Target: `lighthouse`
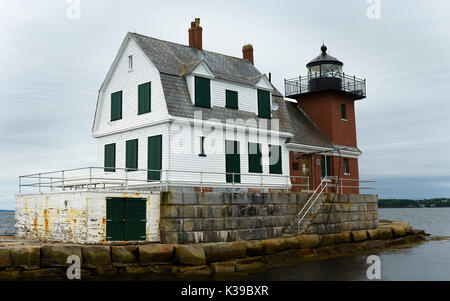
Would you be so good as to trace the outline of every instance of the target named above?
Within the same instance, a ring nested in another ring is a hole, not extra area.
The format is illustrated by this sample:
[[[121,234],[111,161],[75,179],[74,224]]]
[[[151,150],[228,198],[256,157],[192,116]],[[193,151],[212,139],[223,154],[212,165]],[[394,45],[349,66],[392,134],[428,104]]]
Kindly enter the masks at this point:
[[[293,174],[302,175],[302,171],[308,171],[311,181],[310,189],[314,189],[325,177],[329,177],[335,187],[334,191],[338,191],[338,187],[347,187],[341,191],[345,193],[359,193],[359,180],[358,157],[362,154],[357,145],[357,137],[355,117],[355,102],[366,97],[366,81],[355,76],[346,74],[343,69],[344,63],[338,59],[328,54],[328,46],[322,45],[320,49],[321,53],[306,65],[307,75],[285,80],[285,96],[296,101],[298,111],[309,119],[326,138],[330,146],[320,145],[321,149],[312,149],[305,151],[293,150],[291,157],[291,170]],[[292,168],[303,164],[308,161],[310,166],[300,168],[298,173]],[[301,135],[301,133],[294,133],[299,130],[293,127],[294,134]],[[309,161],[304,159],[310,157]],[[300,157],[301,161],[296,162]]]

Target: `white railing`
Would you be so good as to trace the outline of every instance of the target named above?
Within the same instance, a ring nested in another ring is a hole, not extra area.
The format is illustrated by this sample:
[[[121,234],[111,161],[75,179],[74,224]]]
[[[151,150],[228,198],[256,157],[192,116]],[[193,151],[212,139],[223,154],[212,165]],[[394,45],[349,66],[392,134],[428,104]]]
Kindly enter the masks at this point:
[[[310,186],[309,177],[272,174],[248,173],[234,173],[201,171],[169,170],[132,169],[120,168],[87,167],[85,168],[69,169],[58,171],[46,172],[22,176],[19,177],[19,193],[22,193],[24,189],[30,188],[39,193],[47,192],[73,190],[116,190],[121,191],[163,189],[167,190],[169,186],[183,186],[203,188],[215,187],[230,188],[233,192],[239,189],[248,188],[255,189],[259,188],[264,189],[276,189],[289,190],[295,187],[307,190]],[[147,175],[150,173],[157,174],[158,180],[148,180]],[[301,184],[291,183],[293,179],[301,179]],[[115,172],[109,172],[104,170],[115,170]]]
[[[298,217],[299,217],[298,224],[298,234],[300,234],[300,226],[303,220],[309,212],[316,202],[317,200],[320,196],[328,187],[329,183],[333,181],[332,177],[325,177],[317,187],[312,194],[300,211],[299,210]]]
[[[226,188],[234,192],[239,189],[273,189],[290,191],[310,191],[312,185],[308,176],[294,176],[274,174],[248,173],[232,173],[203,171],[169,170],[132,169],[120,168],[86,167],[33,174],[19,177],[19,191],[20,195],[26,188],[39,193],[47,192],[73,190],[95,190],[137,191],[158,189],[167,191],[169,186],[179,186],[205,188]],[[335,177],[326,177],[325,193],[331,190],[345,193],[347,189],[364,189],[375,190],[374,186],[364,186],[363,183],[375,183],[375,181],[366,181],[343,179],[338,184]],[[159,180],[148,180],[149,175],[156,176]],[[352,181],[350,186],[347,181]],[[113,173],[107,170],[114,170]]]

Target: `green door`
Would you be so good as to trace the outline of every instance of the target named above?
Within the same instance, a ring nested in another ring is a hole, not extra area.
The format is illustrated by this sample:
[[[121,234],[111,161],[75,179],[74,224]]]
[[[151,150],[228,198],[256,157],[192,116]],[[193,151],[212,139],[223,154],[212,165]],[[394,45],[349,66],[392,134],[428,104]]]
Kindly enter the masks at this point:
[[[106,239],[109,241],[132,241],[145,240],[146,236],[146,199],[136,198],[106,198]]]
[[[225,143],[226,165],[226,183],[241,183],[240,170],[240,161],[239,146],[239,142],[237,141],[226,140]]]
[[[148,181],[160,181],[161,177],[162,161],[162,134],[157,136],[149,137],[148,140],[148,176],[147,174]]]

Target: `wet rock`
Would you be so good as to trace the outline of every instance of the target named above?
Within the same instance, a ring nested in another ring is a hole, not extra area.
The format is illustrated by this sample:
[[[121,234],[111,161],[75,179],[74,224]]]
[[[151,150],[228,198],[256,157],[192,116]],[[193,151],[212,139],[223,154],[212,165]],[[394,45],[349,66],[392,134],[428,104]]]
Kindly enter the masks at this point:
[[[189,265],[205,265],[206,263],[206,258],[205,253],[202,247],[191,245],[179,245],[175,247],[176,251],[177,258],[178,258],[180,263],[182,264]]]
[[[139,253],[139,261],[141,265],[160,264],[169,264],[173,263],[174,259],[174,245],[158,244],[148,244],[146,245],[142,245],[138,247]]]
[[[230,243],[216,243],[205,245],[203,248],[207,261],[210,262],[220,261],[227,260],[242,258],[246,257],[247,246],[246,242],[234,242]]]
[[[391,228],[385,227],[382,227],[378,228],[379,235],[381,240],[386,240],[391,239],[393,235],[392,232]]]
[[[264,244],[265,254],[268,255],[283,251],[284,250],[286,249],[286,243],[284,239],[278,238],[274,238],[276,239],[269,239],[264,241]]]
[[[289,250],[265,256],[264,257],[264,263],[267,265],[281,265],[295,262],[299,260],[300,258],[298,251],[299,250]]]
[[[227,274],[236,272],[236,267],[234,262],[218,262],[216,263],[212,263],[211,266],[215,274]]]
[[[11,253],[10,248],[6,247],[0,247],[0,269],[12,266]]]
[[[33,246],[29,246],[23,245],[25,246],[16,246],[11,249],[11,256],[14,267],[17,267],[27,269],[38,269],[40,266],[40,247]]]
[[[112,246],[111,248],[112,264],[115,266],[125,266],[135,264],[137,263],[136,254],[136,246]]]
[[[71,264],[67,264],[67,258],[72,255],[75,255],[79,257],[82,262],[82,256],[81,247],[76,246],[45,245],[41,247],[41,265],[44,266],[65,267]]]
[[[336,234],[335,233],[334,239],[336,244],[348,243],[352,242],[351,236],[350,232],[344,232]]]
[[[367,240],[367,234],[365,230],[361,230],[359,231],[352,231],[351,234],[352,240],[355,242],[361,242]]]
[[[67,279],[67,275],[66,274],[62,269],[56,268],[45,268],[47,269],[30,270],[26,270],[22,272],[21,276],[21,280],[62,280]]]
[[[264,266],[263,257],[259,256],[258,257],[242,259],[236,261],[236,271],[239,272],[245,272],[259,270],[263,268]]]
[[[300,246],[301,249],[308,249],[316,247],[320,244],[319,236],[315,234],[310,234],[312,235],[301,235],[299,236]]]
[[[0,271],[0,280],[2,281],[6,281],[19,280],[21,277],[20,271],[16,270],[3,270],[5,271]]]
[[[190,277],[194,276],[199,277],[206,277],[210,276],[212,272],[210,267],[206,265],[201,265],[203,266],[178,266],[173,268],[173,272],[177,274],[182,277]]]
[[[256,241],[254,242],[248,242],[247,245],[247,251],[246,249],[247,256],[253,257],[256,256],[260,256],[264,254],[264,247],[265,245],[263,241]]]
[[[406,235],[406,232],[405,227],[401,226],[394,226],[391,228],[393,233],[394,237],[402,237]]]
[[[371,240],[376,240],[380,239],[380,234],[378,230],[379,229],[371,229],[366,231],[368,239]]]
[[[111,251],[109,246],[86,246],[82,248],[83,261],[82,266],[88,268],[101,268],[107,266],[111,266]]]

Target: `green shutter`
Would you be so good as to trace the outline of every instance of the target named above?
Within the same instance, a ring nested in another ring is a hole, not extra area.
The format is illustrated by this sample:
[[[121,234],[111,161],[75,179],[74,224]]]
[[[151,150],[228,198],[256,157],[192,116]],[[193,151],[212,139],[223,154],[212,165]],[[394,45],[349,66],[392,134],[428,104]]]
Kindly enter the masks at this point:
[[[138,114],[142,114],[146,113],[151,112],[151,82],[147,82],[149,83],[142,84],[138,86]]]
[[[130,241],[145,240],[146,236],[146,199],[134,198],[110,198],[109,196],[106,200],[106,239],[109,241]]]
[[[226,183],[241,183],[240,170],[240,162],[239,145],[239,141],[235,141],[225,140],[226,166]]]
[[[116,158],[115,157],[116,149],[116,145],[114,144],[107,144],[109,145],[105,145],[104,152],[104,167],[105,167],[104,171],[107,172],[115,172],[115,162]]]
[[[248,143],[248,154],[249,168],[249,172],[256,173],[262,173],[262,167],[261,160],[262,156],[261,151],[261,145],[257,143]]]
[[[282,174],[282,159],[281,146],[275,145],[269,145],[269,162],[270,160],[269,173],[272,174]]]
[[[231,108],[238,109],[238,92],[236,91],[226,90],[226,106],[227,108]]]
[[[271,117],[270,97],[270,92],[262,90],[258,90],[258,117],[262,118],[266,118],[270,119]]]
[[[111,121],[122,119],[122,91],[117,91],[119,92],[112,93],[111,96]]]
[[[157,135],[159,136],[148,137],[148,166],[147,168],[152,171],[148,171],[148,176],[147,174],[148,181],[160,181],[161,177],[162,161],[162,135]]]
[[[322,178],[324,178],[331,175],[331,162],[330,157],[326,157],[326,165],[325,162],[325,156],[322,156],[321,159],[321,168]],[[326,167],[327,173],[325,173],[325,165]]]
[[[195,77],[195,106],[200,107],[211,108],[210,81],[210,79],[199,77]]]
[[[138,139],[136,139],[132,140],[126,141],[126,168],[130,170],[127,171],[132,171],[137,169],[138,167]]]

